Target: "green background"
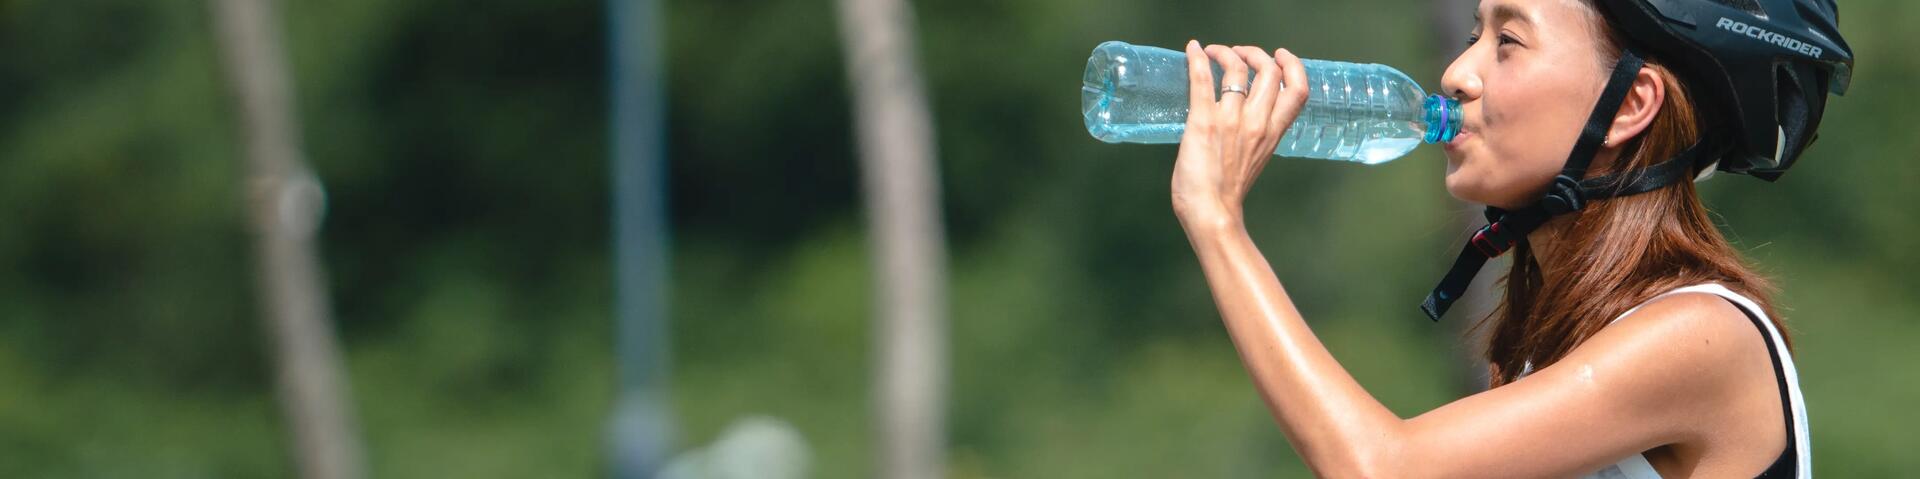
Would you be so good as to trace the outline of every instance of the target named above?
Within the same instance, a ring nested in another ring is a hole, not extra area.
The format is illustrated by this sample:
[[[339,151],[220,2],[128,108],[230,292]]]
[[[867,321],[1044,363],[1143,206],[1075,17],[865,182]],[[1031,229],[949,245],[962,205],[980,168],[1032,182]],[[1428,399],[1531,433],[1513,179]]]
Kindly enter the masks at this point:
[[[378,477],[575,477],[603,475],[605,424],[613,392],[604,4],[593,0],[288,0],[282,7],[307,155],[329,192],[321,243],[371,470]],[[1176,47],[1187,39],[1289,48],[1305,57],[1389,63],[1434,86],[1456,32],[1432,32],[1432,7],[1421,1],[930,0],[913,2],[936,128],[951,265],[951,477],[1252,477],[1307,475],[1255,395],[1224,333],[1166,197],[1173,147],[1102,145],[1084,133],[1073,88],[1090,48],[1105,39]],[[236,125],[204,2],[181,0],[0,0],[0,477],[278,477],[292,474],[253,291]],[[814,452],[814,478],[870,476],[871,273],[834,6],[829,0],[664,1],[671,194],[673,402],[682,448],[707,443],[734,418],[764,413],[793,422]],[[1843,31],[1859,59],[1850,95],[1831,101],[1820,143],[1779,184],[1726,175],[1702,187],[1723,228],[1783,290],[1775,299],[1792,330],[1811,416],[1817,472],[1834,477],[1895,477],[1920,468],[1913,409],[1920,401],[1916,233],[1920,60],[1908,31],[1920,18],[1920,3],[1903,0],[1843,1]],[[1394,411],[1409,417],[1463,395],[1454,359],[1464,352],[1457,330],[1427,322],[1414,306],[1453,256],[1467,210],[1443,191],[1437,150],[1379,166],[1276,160],[1246,206],[1254,236],[1333,354]]]

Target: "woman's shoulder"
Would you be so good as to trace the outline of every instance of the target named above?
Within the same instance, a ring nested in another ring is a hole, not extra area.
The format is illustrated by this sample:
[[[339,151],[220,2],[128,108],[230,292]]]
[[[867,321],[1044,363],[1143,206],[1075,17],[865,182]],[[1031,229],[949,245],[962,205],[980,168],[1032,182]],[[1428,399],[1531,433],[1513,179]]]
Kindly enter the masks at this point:
[[[1769,364],[1765,337],[1742,309],[1726,297],[1704,289],[1678,291],[1657,297],[1624,315],[1595,335],[1592,341],[1644,342],[1664,346],[1660,348],[1670,360],[1682,360],[1688,362],[1715,362],[1757,357],[1760,364]]]
[[[1780,461],[1779,452],[1794,446],[1788,430],[1798,426],[1790,422],[1782,428],[1787,382],[1776,376],[1771,333],[1766,331],[1764,312],[1754,310],[1750,318],[1747,308],[1758,308],[1747,298],[1718,285],[1702,285],[1659,296],[1626,314],[1602,330],[1580,348],[1594,347],[1587,352],[1631,372],[1621,381],[1636,392],[1629,393],[1641,408],[1669,408],[1677,410],[1663,416],[1683,423],[1677,428],[1687,432],[1670,438],[1674,443],[1713,444],[1733,455],[1722,458],[1738,464],[1760,464]],[[1677,459],[1698,466],[1700,450],[1696,446],[1693,458]],[[1783,349],[1781,360],[1790,362]],[[1798,391],[1791,392],[1798,402]]]
[[[1733,295],[1744,300],[1746,298],[1718,285],[1708,284],[1678,289],[1656,297],[1622,315],[1615,323],[1640,323],[1650,327],[1663,328],[1670,333],[1682,333],[1688,331],[1729,333],[1740,332],[1750,336],[1758,333],[1740,305],[1736,305],[1727,295]]]
[[[1661,395],[1680,394],[1707,400],[1741,392],[1756,384],[1772,385],[1771,361],[1765,338],[1741,309],[1724,297],[1711,291],[1682,291],[1658,297],[1631,311],[1600,331],[1568,355],[1569,360],[1578,357],[1597,363],[1614,364],[1633,373],[1633,381],[1659,391]]]

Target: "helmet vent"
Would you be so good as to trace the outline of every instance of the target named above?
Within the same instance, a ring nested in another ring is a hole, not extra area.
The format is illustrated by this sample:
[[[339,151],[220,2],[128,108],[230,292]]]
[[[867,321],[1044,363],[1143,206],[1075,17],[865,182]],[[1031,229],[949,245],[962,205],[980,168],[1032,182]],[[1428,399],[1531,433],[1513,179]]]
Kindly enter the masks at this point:
[[[1786,170],[1807,145],[1809,134],[1818,127],[1820,112],[1809,101],[1799,78],[1792,70],[1784,67],[1776,67],[1776,113],[1778,135],[1776,141],[1776,146],[1771,165],[1766,165],[1766,169]]]
[[[1758,4],[1756,0],[1710,0],[1716,3],[1731,8],[1738,9],[1765,19],[1768,15]]]

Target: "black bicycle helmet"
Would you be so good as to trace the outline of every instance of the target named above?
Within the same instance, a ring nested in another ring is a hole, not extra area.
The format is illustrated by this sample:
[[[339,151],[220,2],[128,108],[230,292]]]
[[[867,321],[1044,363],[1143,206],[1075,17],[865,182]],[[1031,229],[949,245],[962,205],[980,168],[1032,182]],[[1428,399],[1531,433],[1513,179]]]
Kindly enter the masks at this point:
[[[1850,81],[1853,55],[1838,31],[1836,6],[1832,0],[1604,0],[1597,2],[1604,16],[1632,46],[1659,58],[1690,86],[1703,120],[1722,123],[1702,125],[1708,141],[1721,143],[1725,150],[1718,159],[1719,170],[1774,180],[1794,163],[1815,138],[1828,94],[1844,95]]]
[[[1436,322],[1462,294],[1486,261],[1504,253],[1553,216],[1580,211],[1590,200],[1639,194],[1692,178],[1712,162],[1720,170],[1774,180],[1792,165],[1816,137],[1828,93],[1843,95],[1850,81],[1853,57],[1838,31],[1836,7],[1832,0],[1595,0],[1602,14],[1627,43],[1567,160],[1537,203],[1513,210],[1487,207],[1488,225],[1472,235],[1449,271],[1420,306]],[[1695,97],[1703,134],[1698,142],[1673,157],[1647,167],[1589,179],[1585,174],[1639,69],[1644,65],[1643,53],[1657,56],[1687,84]]]

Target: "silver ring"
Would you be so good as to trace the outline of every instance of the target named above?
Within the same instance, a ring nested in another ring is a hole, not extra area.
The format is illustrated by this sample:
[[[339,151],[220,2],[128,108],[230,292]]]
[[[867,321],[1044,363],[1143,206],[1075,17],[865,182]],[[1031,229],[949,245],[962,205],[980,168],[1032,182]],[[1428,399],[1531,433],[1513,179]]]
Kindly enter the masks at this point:
[[[1233,85],[1229,85],[1222,88],[1221,93],[1222,97],[1223,96],[1228,93],[1238,93],[1243,95],[1247,95],[1247,91],[1242,87]]]

